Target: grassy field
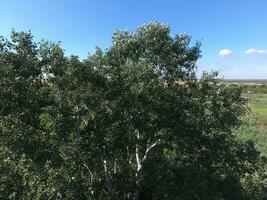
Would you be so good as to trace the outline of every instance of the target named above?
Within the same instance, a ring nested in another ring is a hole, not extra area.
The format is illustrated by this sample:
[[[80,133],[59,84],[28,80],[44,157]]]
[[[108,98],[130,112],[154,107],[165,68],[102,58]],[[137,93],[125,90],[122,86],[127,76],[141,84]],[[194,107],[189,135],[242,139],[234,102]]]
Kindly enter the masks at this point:
[[[252,116],[257,118],[259,123],[263,126],[267,128],[267,80],[227,80],[226,83],[232,85],[237,85],[242,87],[243,92],[243,96],[248,99],[249,104],[252,112]]]
[[[242,139],[245,140],[250,140],[254,141],[258,149],[263,155],[267,156],[267,80],[254,80],[248,81],[244,80],[240,81],[232,80],[227,82],[227,84],[234,85],[238,85],[242,87],[244,97],[247,98],[251,109],[251,113],[244,118],[244,124],[234,132]]]
[[[267,94],[261,94],[253,93],[247,94],[249,93],[244,93],[244,96],[249,99],[248,100],[251,108],[252,113],[259,121],[260,125],[267,128]]]
[[[251,108],[252,114],[258,118],[259,122],[262,126],[267,128],[267,81],[265,82],[252,82],[242,83],[240,84],[243,90],[243,96],[247,98],[249,102],[249,104]]]

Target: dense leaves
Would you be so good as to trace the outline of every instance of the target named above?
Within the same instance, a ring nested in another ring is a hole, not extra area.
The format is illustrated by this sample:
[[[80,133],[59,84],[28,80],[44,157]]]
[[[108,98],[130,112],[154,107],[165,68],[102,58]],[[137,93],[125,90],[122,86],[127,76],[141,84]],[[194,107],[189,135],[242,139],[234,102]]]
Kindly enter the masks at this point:
[[[135,32],[118,31],[114,34],[112,46],[104,51],[97,49],[95,53],[82,61],[76,56],[65,56],[59,43],[43,42],[36,44],[30,32],[12,32],[10,40],[0,39],[0,170],[0,199],[7,199],[179,199],[183,200],[206,199],[214,200],[231,199],[261,199],[266,192],[266,160],[260,156],[250,141],[238,141],[231,129],[240,125],[240,117],[247,111],[246,102],[241,96],[240,88],[218,84],[217,73],[204,74],[199,80],[196,75],[196,63],[200,55],[200,43],[191,44],[189,35],[171,35],[168,25],[153,22],[138,28]]]

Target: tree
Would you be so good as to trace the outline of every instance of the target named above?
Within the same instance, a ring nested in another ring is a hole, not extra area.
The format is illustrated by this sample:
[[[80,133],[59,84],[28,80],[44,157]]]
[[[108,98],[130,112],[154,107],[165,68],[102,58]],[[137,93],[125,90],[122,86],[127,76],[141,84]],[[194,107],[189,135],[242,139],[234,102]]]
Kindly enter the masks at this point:
[[[192,46],[188,35],[179,35],[171,36],[169,26],[155,22],[139,27],[135,32],[118,31],[114,34],[112,46],[104,51],[98,48],[95,53],[82,61],[76,56],[66,56],[58,43],[42,42],[38,44],[34,43],[31,33],[13,32],[10,41],[2,39],[0,43],[0,95],[1,171],[0,180],[1,198],[6,199],[182,199],[251,199],[255,192],[249,189],[248,177],[253,176],[266,167],[266,162],[261,160],[252,143],[239,141],[231,132],[233,127],[240,125],[240,118],[246,111],[246,102],[241,96],[241,89],[218,84],[217,73],[205,73],[199,80],[196,75],[196,63],[200,55],[200,46],[198,42]],[[264,195],[263,176],[257,177],[257,183],[253,187],[260,187],[255,198],[259,199]]]

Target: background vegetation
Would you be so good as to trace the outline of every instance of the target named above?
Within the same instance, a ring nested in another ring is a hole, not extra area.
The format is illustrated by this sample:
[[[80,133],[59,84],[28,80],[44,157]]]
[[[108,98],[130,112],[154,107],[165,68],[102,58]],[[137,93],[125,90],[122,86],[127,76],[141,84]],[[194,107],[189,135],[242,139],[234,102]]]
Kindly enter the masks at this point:
[[[248,110],[247,102],[242,93],[242,88],[220,83],[216,73],[204,73],[199,79],[196,75],[196,63],[200,56],[200,43],[192,43],[188,35],[171,35],[169,26],[152,21],[132,32],[122,31],[114,33],[111,47],[105,50],[97,49],[95,53],[84,60],[80,60],[77,56],[66,56],[59,43],[43,42],[35,43],[30,32],[12,32],[10,39],[0,38],[0,195],[0,199],[132,199],[217,200],[230,199],[255,200],[264,198],[267,190],[265,146],[252,135],[259,135],[253,120],[244,120]]]
[[[262,154],[267,155],[267,80],[229,80],[225,83],[234,86],[238,86],[242,88],[242,95],[248,100],[250,111],[243,119],[243,124],[238,129],[234,131],[242,140],[250,140],[255,142],[256,146],[261,152]]]

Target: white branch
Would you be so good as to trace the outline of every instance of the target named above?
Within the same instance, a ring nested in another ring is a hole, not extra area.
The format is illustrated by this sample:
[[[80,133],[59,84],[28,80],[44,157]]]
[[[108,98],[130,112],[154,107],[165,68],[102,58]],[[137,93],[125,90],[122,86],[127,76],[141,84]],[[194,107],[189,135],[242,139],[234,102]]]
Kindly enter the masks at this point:
[[[89,167],[85,164],[82,165],[88,170],[90,177],[89,176],[90,182],[91,184],[93,181],[93,177],[94,179],[93,174]]]
[[[117,157],[114,162],[114,169],[113,170],[115,175],[117,172]]]
[[[86,127],[88,125],[88,121],[86,119],[82,118],[85,125]]]
[[[147,141],[147,147],[145,152],[143,158],[140,158],[139,145],[140,135],[138,130],[135,130],[136,135],[137,139],[137,142],[135,148],[135,153],[137,166],[136,177],[138,177],[142,168],[143,161],[144,162],[147,158],[148,154],[151,150],[152,149],[160,142],[160,139],[159,139],[155,142],[149,145],[149,144],[151,140],[151,139],[150,137]]]
[[[136,159],[137,165],[137,171],[136,175],[137,177],[138,173],[142,167],[141,161],[142,162],[139,156],[139,148],[138,143],[137,141],[135,152]],[[140,139],[140,135],[138,131],[136,131],[137,133],[137,139],[139,140]]]
[[[147,156],[151,149],[155,147],[160,141],[160,139],[157,140],[157,141],[152,144],[148,146],[146,150],[143,158],[142,161],[143,162],[146,160]]]
[[[105,160],[103,160],[103,165],[105,174],[106,182],[107,186],[109,190],[112,190],[113,186],[112,181],[113,183],[112,177],[107,167],[107,161]]]

